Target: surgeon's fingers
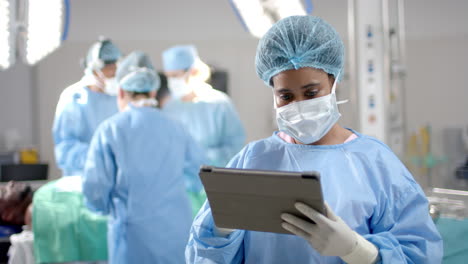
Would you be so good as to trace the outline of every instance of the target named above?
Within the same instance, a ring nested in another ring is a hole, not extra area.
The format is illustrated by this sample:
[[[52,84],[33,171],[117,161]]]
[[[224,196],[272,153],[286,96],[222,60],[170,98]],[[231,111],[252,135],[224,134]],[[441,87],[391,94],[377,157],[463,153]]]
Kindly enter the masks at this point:
[[[299,218],[293,215],[284,213],[286,214],[284,214],[281,215],[282,220],[283,220],[288,223],[297,227],[310,234],[312,234],[315,229],[316,229],[316,225]]]
[[[333,211],[330,207],[326,201],[325,204],[327,214],[327,218],[328,218],[334,221],[337,221],[338,218],[337,217]]]
[[[305,239],[305,240],[309,240],[310,238],[310,234],[309,234],[303,230],[297,227],[286,222],[283,222],[282,225],[283,228],[288,231],[292,233]]]
[[[321,225],[326,224],[328,223],[329,219],[322,214],[318,212],[309,206],[303,203],[297,202],[299,203],[295,203],[295,207],[303,214],[313,220],[317,225]]]

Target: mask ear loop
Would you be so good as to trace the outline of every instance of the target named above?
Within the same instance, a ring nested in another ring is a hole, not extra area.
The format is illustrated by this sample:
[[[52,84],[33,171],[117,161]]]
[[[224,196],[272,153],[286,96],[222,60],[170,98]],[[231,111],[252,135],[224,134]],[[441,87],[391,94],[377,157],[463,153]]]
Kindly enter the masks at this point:
[[[98,84],[98,87],[102,89],[105,89],[105,82],[107,78],[106,77],[101,70],[98,70],[96,71],[99,78],[101,78],[101,80],[97,81],[101,84]]]
[[[104,80],[107,79],[107,78],[102,71],[103,70],[96,70],[98,76]]]
[[[183,78],[186,84],[188,85],[192,83],[193,79],[191,72],[193,69],[193,64],[191,67],[186,70],[184,74],[181,78]]]
[[[338,73],[334,81],[331,92],[333,95],[336,91],[336,87],[340,74],[341,73]]]
[[[332,87],[332,94],[335,94],[336,90],[336,88],[337,80],[338,80],[341,73],[342,72],[338,73],[335,79],[334,83]],[[343,104],[349,102],[349,100],[347,99],[343,100],[341,100],[336,102],[337,105]]]

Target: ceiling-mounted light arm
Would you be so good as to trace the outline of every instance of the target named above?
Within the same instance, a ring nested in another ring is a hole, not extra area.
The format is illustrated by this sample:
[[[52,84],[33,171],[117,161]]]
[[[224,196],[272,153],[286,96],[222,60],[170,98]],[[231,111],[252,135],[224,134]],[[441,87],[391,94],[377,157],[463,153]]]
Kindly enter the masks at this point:
[[[16,42],[16,50],[17,48],[16,57],[18,57],[19,58],[23,56],[22,53],[25,49],[25,39],[27,36],[27,30],[25,21],[27,21],[27,0],[17,0],[16,13],[16,19],[15,26],[16,30],[15,34],[17,35],[15,36]]]

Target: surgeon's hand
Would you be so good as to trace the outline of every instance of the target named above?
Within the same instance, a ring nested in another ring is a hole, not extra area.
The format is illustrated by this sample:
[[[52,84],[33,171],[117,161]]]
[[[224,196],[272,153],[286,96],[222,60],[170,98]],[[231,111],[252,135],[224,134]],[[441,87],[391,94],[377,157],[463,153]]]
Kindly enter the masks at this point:
[[[326,203],[327,217],[308,206],[302,203],[296,203],[295,206],[299,211],[315,223],[313,224],[290,214],[282,214],[281,217],[285,222],[282,223],[283,228],[298,236],[304,238],[316,251],[325,256],[338,256],[348,263],[375,263],[378,256],[378,250],[374,245],[348,227],[348,226],[340,217],[335,214]]]

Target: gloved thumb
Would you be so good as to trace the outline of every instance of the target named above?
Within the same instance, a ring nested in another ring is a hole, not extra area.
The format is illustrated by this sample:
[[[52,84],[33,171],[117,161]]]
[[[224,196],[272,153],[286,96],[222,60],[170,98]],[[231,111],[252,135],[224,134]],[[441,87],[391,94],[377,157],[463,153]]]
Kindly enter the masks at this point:
[[[325,204],[327,214],[327,218],[328,218],[333,221],[337,221],[339,218],[339,217],[335,215],[335,214],[328,204],[327,202],[323,203]]]

